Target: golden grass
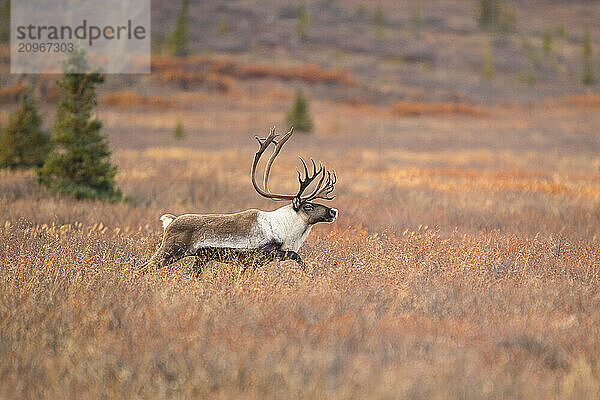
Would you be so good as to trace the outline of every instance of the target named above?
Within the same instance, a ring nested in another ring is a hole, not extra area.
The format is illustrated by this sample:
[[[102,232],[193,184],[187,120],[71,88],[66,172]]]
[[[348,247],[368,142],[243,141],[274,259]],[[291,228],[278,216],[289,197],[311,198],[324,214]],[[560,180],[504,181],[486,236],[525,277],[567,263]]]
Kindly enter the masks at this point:
[[[161,238],[158,216],[166,212],[230,212],[250,208],[272,209],[279,205],[259,198],[251,189],[248,172],[255,145],[250,134],[263,134],[262,121],[277,118],[272,104],[186,92],[162,98],[179,105],[190,99],[190,107],[163,112],[98,110],[114,149],[113,159],[119,166],[118,183],[133,202],[113,205],[52,196],[36,185],[33,172],[0,172],[0,398],[393,398],[420,399],[593,398],[599,391],[600,255],[598,159],[586,148],[593,138],[594,114],[560,113],[535,110],[531,114],[496,114],[474,119],[429,115],[416,119],[394,117],[389,113],[353,113],[363,105],[312,104],[317,126],[327,126],[336,112],[341,126],[335,136],[318,129],[314,136],[296,136],[274,165],[271,188],[280,192],[296,191],[297,154],[319,158],[338,171],[337,198],[330,203],[341,210],[336,224],[316,226],[300,252],[310,266],[305,274],[292,262],[273,263],[245,274],[230,265],[212,263],[201,278],[191,276],[187,259],[155,274],[139,275],[135,267],[147,259]],[[171,121],[181,117],[191,129],[187,142],[170,143]],[[524,134],[536,131],[535,141]]]
[[[240,161],[236,151],[194,153],[190,150],[157,148],[140,153],[134,151],[118,154],[121,184],[139,206],[102,204],[50,198],[33,184],[30,173],[2,173],[0,276],[0,396],[9,398],[122,397],[162,398],[177,397],[230,398],[302,397],[317,398],[453,398],[556,397],[576,399],[596,391],[600,383],[596,374],[600,301],[599,290],[600,241],[559,234],[522,235],[499,231],[445,233],[426,227],[410,228],[397,233],[361,229],[355,225],[385,215],[386,209],[352,201],[354,187],[347,172],[340,183],[342,219],[336,224],[316,227],[301,252],[310,267],[306,275],[291,262],[275,263],[245,274],[228,265],[212,264],[201,278],[192,278],[187,260],[155,274],[140,276],[134,267],[147,259],[159,240],[158,216],[162,211],[221,210],[257,204],[255,197],[246,190],[247,174],[230,176]],[[154,197],[169,209],[143,208],[139,202]],[[447,179],[479,176],[474,172],[449,171]],[[517,218],[536,228],[538,222],[524,210]],[[282,187],[286,176],[274,175],[273,187]],[[433,180],[442,173],[434,170],[418,175]],[[511,173],[527,179],[536,173]],[[493,180],[503,174],[481,174]],[[471,195],[470,207],[478,203]]]
[[[600,336],[594,333],[599,322],[598,269],[600,254],[599,242],[573,241],[557,236],[522,237],[497,233],[444,236],[425,228],[396,235],[337,228],[319,229],[302,251],[311,266],[305,275],[290,262],[275,264],[244,274],[228,265],[213,264],[200,279],[193,278],[184,264],[152,275],[140,276],[134,267],[147,257],[158,238],[144,228],[133,232],[101,225],[23,225],[7,223],[0,229],[2,243],[0,279],[1,395],[8,398],[123,397],[284,398],[383,398],[537,398],[542,397],[577,398],[596,391],[600,381],[594,373]]]
[[[436,190],[455,192],[490,191],[512,191],[535,192],[574,197],[582,196],[596,201],[600,200],[600,182],[593,177],[582,178],[563,176],[542,171],[482,171],[466,169],[420,169],[416,168],[400,169],[393,168],[385,172],[381,178],[385,182],[392,182],[404,187],[424,186]]]

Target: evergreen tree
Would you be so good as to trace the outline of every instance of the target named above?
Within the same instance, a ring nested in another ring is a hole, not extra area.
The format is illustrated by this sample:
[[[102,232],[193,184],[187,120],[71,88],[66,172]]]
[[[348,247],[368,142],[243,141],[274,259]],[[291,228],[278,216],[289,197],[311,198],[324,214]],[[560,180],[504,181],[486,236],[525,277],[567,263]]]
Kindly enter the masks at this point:
[[[173,138],[177,140],[183,140],[186,136],[185,128],[182,122],[180,121],[178,121],[176,125],[175,129],[173,133]]]
[[[117,167],[110,163],[110,153],[106,137],[100,134],[101,122],[92,116],[92,111],[97,102],[95,90],[96,85],[102,83],[104,78],[100,73],[90,72],[84,48],[77,48],[63,65],[63,76],[58,82],[60,96],[53,133],[53,140],[59,150],[51,154],[38,172],[38,181],[53,191],[73,195],[78,199],[89,198],[115,202],[122,200],[122,193],[117,187],[114,179]]]
[[[366,15],[367,11],[366,6],[365,8],[364,4],[361,3],[356,7],[355,12],[355,16],[359,18],[360,18]]]
[[[308,133],[312,132],[313,128],[313,123],[310,117],[308,103],[301,90],[297,90],[295,96],[292,106],[287,115],[287,119],[289,127],[293,126],[296,131]]]
[[[480,27],[487,29],[495,28],[500,33],[507,33],[515,30],[516,24],[516,15],[515,8],[503,0],[479,0],[479,11],[477,21]]]
[[[1,6],[0,11],[0,43],[8,43],[10,40],[10,21],[11,15],[10,0],[4,0]]]
[[[7,126],[0,129],[0,167],[5,168],[23,168],[40,167],[43,163],[50,150],[50,135],[42,127],[42,119],[37,110],[37,107],[30,90],[26,88],[21,95],[18,108],[11,114]]]
[[[375,26],[375,33],[377,37],[382,38],[385,34],[384,27],[385,29],[385,19],[384,14],[382,8],[378,5],[375,10],[374,18]]]
[[[501,11],[500,0],[479,0],[479,9],[478,22],[480,27],[485,28],[495,27],[498,23]]]
[[[494,78],[495,74],[495,72],[493,56],[492,44],[490,43],[486,48],[484,55],[483,71],[482,71],[485,78],[490,79]]]
[[[224,36],[229,32],[229,28],[227,20],[225,17],[223,17],[219,20],[218,25],[217,32],[218,36]]]
[[[307,32],[307,28],[311,22],[311,18],[306,8],[305,2],[301,1],[298,7],[297,14],[298,20],[297,24],[296,29],[298,36],[301,41],[305,41],[308,39]]]
[[[582,42],[583,64],[582,84],[590,85],[595,82],[593,67],[593,55],[591,35],[590,34],[589,29],[586,29]]]
[[[544,33],[542,39],[542,48],[545,55],[549,55],[553,50],[553,44],[552,33],[551,31],[547,29]]]
[[[410,19],[411,27],[413,34],[419,35],[423,22],[421,15],[421,4],[419,0],[412,0],[411,5],[412,10]]]
[[[175,28],[171,33],[167,39],[167,43],[172,54],[181,57],[186,57],[189,53],[189,46],[188,29],[189,25],[188,16],[188,0],[182,0],[181,7],[177,20]]]

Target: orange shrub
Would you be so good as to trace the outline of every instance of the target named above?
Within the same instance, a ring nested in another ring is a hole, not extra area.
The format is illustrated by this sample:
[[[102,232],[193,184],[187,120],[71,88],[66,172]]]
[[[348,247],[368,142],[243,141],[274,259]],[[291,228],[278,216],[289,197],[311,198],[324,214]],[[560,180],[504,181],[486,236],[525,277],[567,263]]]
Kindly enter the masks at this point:
[[[238,76],[243,79],[252,78],[276,78],[286,80],[298,79],[310,83],[339,83],[348,86],[353,86],[355,82],[346,71],[332,70],[323,69],[316,65],[311,64],[300,66],[283,67],[260,64],[255,65],[244,65],[238,66],[237,71]]]
[[[4,45],[0,45],[0,63],[3,64],[9,64],[10,62],[10,50],[9,46]]]
[[[145,107],[172,108],[177,106],[170,100],[157,96],[144,96],[132,91],[120,91],[109,93],[101,97],[100,103],[105,105],[123,107],[133,107],[140,106]]]
[[[394,113],[402,115],[413,115],[440,114],[449,115],[458,114],[474,116],[484,116],[489,114],[489,110],[483,107],[477,107],[462,103],[427,103],[403,101],[394,104],[392,108]]]
[[[216,88],[221,91],[228,91],[233,83],[233,78],[240,79],[271,78],[285,80],[297,79],[309,83],[330,83],[351,86],[355,85],[355,81],[346,71],[325,69],[311,64],[296,66],[283,66],[263,64],[240,64],[235,59],[227,57],[211,57],[195,56],[182,59],[163,55],[152,57],[152,69],[157,75],[161,82],[174,84],[187,89],[190,85],[207,84]]]
[[[27,83],[23,82],[10,86],[0,88],[0,101],[6,101],[10,102],[13,101],[17,101],[20,95],[27,87]]]
[[[585,107],[591,107],[595,108],[600,107],[600,94],[589,92],[585,93],[587,94],[573,95],[565,97],[565,102],[570,105]]]

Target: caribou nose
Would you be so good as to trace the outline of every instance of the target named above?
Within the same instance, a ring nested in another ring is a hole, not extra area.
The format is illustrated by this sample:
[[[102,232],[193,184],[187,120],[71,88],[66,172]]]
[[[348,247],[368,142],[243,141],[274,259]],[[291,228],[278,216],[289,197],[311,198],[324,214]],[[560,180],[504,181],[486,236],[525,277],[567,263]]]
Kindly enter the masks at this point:
[[[330,208],[328,212],[330,217],[333,219],[336,219],[338,214],[338,210],[334,208]]]

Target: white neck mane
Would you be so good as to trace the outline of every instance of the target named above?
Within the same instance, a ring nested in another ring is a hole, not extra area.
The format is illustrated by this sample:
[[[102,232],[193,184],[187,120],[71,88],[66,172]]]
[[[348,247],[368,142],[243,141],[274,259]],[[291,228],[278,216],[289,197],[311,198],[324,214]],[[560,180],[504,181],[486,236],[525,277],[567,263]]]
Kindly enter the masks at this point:
[[[297,252],[310,232],[312,226],[307,223],[293,208],[290,204],[273,211],[267,212],[261,211],[258,216],[258,222],[259,226],[263,231],[265,235],[271,237],[275,240],[282,243],[281,250],[293,251]]]

